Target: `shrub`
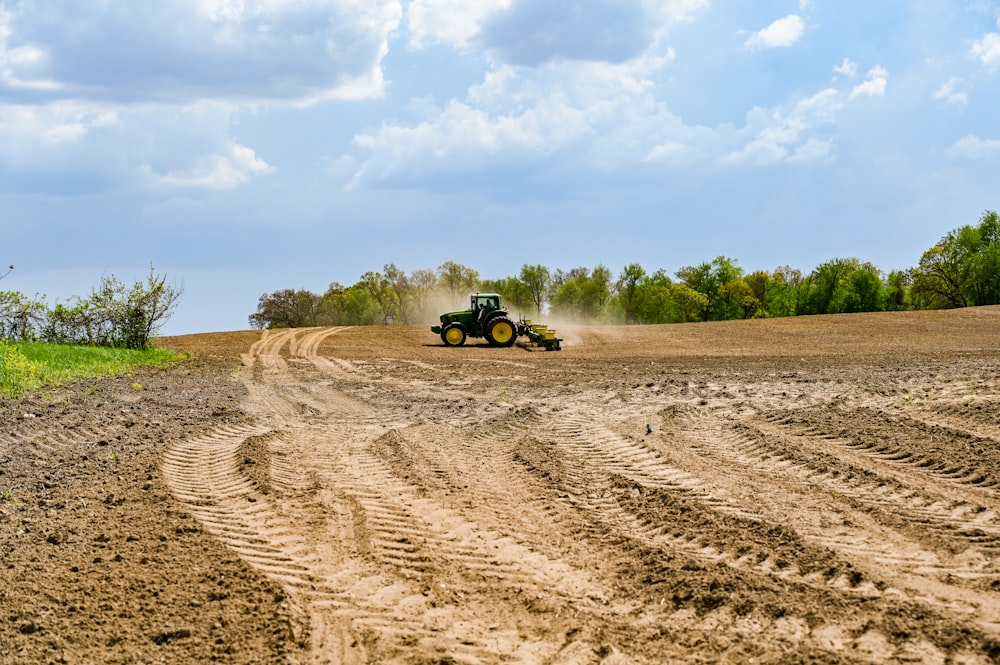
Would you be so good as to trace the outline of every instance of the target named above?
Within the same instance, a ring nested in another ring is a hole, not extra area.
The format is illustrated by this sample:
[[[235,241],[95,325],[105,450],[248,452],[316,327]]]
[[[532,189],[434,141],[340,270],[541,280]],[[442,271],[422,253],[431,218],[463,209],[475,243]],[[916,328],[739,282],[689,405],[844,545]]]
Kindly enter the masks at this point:
[[[0,397],[16,397],[43,384],[44,372],[42,365],[36,362],[32,362],[21,353],[16,346],[5,340],[0,339]]]

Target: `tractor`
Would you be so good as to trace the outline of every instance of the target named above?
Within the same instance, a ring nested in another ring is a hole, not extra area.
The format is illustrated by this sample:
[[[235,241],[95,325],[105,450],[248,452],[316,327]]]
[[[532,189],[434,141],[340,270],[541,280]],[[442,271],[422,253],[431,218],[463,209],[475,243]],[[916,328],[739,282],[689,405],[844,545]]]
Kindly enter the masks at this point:
[[[485,338],[491,346],[508,347],[514,344],[519,336],[526,336],[533,345],[549,350],[560,350],[560,339],[555,337],[555,332],[547,330],[546,326],[534,325],[523,318],[516,322],[511,319],[506,308],[501,306],[501,295],[494,293],[476,293],[471,295],[470,309],[444,313],[440,317],[441,325],[431,327],[432,332],[439,334],[444,344],[450,347],[457,347],[463,345],[468,337],[477,338]]]

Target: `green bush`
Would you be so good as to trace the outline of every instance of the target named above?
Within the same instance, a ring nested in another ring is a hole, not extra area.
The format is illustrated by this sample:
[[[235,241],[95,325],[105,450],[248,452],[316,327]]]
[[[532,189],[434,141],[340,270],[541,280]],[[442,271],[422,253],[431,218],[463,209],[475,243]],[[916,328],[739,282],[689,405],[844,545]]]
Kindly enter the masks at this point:
[[[32,361],[25,357],[15,345],[0,338],[0,397],[16,397],[24,393],[39,388],[44,382],[45,374],[43,364]]]
[[[157,330],[173,313],[182,294],[180,289],[167,285],[165,276],[156,274],[152,266],[146,279],[129,286],[113,275],[103,277],[99,288],[94,290],[89,298],[75,297],[71,304],[58,304],[50,309],[44,303],[31,300],[16,292],[0,292],[0,338],[19,341],[38,340],[52,344],[90,345],[139,350],[148,349]]]

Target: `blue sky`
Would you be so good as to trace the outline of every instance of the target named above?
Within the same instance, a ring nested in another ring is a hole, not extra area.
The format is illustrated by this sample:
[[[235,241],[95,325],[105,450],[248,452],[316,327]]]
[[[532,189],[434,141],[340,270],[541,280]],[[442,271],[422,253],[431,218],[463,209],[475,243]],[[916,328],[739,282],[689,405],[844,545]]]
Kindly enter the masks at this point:
[[[858,257],[886,270],[911,267],[945,233],[1000,205],[1000,0],[915,0],[594,0],[590,2],[504,0],[0,0],[0,264],[17,266],[0,286],[57,302],[88,293],[109,273],[131,282],[154,267],[186,292],[164,334],[243,329],[261,294],[288,287],[323,292],[332,281],[348,285],[391,262],[407,272],[456,260],[493,279],[516,274],[524,262],[565,269],[603,264],[616,273],[631,262],[670,272],[726,254],[749,272],[788,264],[805,272],[832,258]]]

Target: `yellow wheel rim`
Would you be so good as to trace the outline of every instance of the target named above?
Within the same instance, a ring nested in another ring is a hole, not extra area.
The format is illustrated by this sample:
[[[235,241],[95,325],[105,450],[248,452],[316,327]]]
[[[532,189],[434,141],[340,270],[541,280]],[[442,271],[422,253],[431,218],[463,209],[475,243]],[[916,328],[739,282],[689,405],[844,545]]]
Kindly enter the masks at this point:
[[[457,345],[462,341],[463,335],[462,331],[457,328],[454,328],[447,330],[445,334],[447,342],[452,345]]]
[[[514,334],[514,328],[508,323],[502,322],[495,325],[492,330],[492,335],[495,342],[499,344],[503,344],[510,341]]]

